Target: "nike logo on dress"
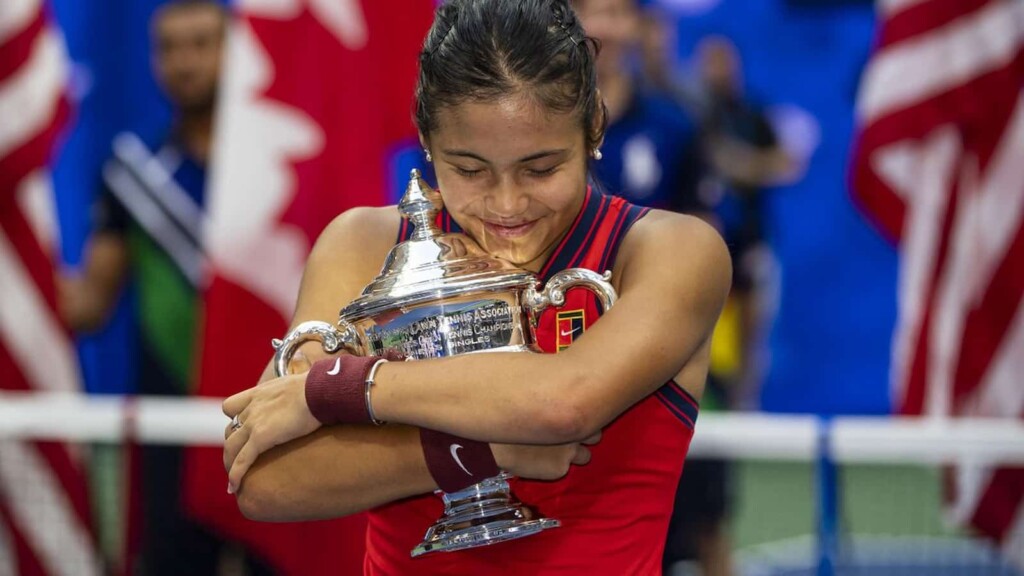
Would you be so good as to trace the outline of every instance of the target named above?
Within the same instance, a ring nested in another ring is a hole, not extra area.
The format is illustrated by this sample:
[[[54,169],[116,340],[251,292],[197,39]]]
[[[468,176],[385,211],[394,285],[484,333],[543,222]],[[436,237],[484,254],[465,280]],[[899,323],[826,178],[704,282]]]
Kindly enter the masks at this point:
[[[463,446],[459,444],[451,444],[450,448],[450,452],[453,458],[460,468],[468,475],[472,476],[472,473],[464,466],[457,453],[459,449],[463,448]]]
[[[573,335],[576,331],[576,329],[572,329],[568,331],[561,331],[560,333],[562,337]]]
[[[331,370],[326,372],[327,375],[329,375],[333,376],[338,374],[340,370],[340,358],[336,358],[336,361],[334,366]]]

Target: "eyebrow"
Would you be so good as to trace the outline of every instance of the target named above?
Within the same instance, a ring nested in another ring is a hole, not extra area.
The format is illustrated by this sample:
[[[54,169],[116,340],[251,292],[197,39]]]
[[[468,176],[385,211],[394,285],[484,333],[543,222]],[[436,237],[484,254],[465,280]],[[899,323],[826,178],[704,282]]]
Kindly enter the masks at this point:
[[[528,162],[539,159],[566,153],[569,149],[553,149],[540,151],[518,159],[516,163],[521,163]],[[470,151],[458,149],[445,149],[441,151],[446,155],[469,158],[477,160],[484,163],[489,163],[489,161],[481,156]]]

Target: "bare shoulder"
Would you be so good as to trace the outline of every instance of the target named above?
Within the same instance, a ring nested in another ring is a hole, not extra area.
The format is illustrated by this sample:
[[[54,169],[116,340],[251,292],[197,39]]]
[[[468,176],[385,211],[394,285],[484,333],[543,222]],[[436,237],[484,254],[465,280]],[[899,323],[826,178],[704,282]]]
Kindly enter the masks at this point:
[[[400,217],[394,206],[380,208],[362,207],[349,210],[334,218],[319,236],[307,260],[293,323],[309,319],[323,319],[336,317],[337,310],[358,296],[364,286],[377,275],[387,254],[394,245],[399,231]]]
[[[709,291],[711,297],[720,296],[723,300],[731,285],[732,266],[728,249],[720,234],[713,227],[697,217],[660,210],[652,210],[633,226],[623,241],[615,265],[625,283],[642,278],[646,281],[656,278],[660,278],[680,288],[699,288],[703,291]]]
[[[370,263],[378,269],[384,257],[394,244],[399,231],[400,217],[394,206],[387,207],[360,207],[351,209],[339,215],[332,220],[319,236],[310,256],[310,264],[326,264],[343,262],[349,266],[358,266],[363,260]]]

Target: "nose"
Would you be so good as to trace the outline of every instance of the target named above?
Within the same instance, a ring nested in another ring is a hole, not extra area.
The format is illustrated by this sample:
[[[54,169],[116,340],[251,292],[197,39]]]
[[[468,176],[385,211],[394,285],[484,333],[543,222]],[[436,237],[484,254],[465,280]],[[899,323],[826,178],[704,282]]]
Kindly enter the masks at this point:
[[[528,194],[524,188],[518,185],[510,178],[503,178],[491,191],[485,198],[485,207],[489,214],[500,219],[512,219],[526,211],[529,201]]]

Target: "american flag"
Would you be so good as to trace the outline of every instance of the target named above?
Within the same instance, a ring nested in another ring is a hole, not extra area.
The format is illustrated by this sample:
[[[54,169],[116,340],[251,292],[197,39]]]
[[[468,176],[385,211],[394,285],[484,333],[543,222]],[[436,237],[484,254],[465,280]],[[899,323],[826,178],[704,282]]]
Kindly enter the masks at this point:
[[[1024,3],[1019,0],[880,0],[879,42],[864,75],[858,106],[860,133],[853,164],[854,197],[883,232],[898,243],[901,257],[898,292],[899,316],[893,343],[892,381],[897,408],[903,413],[938,417],[1024,417],[1024,156]],[[1019,563],[1024,566],[1024,470],[961,465],[951,472],[950,515],[998,542]]]
[[[5,0],[0,3],[0,394],[16,391],[79,391],[80,383],[76,359],[69,335],[56,314],[56,295],[50,249],[54,244],[54,216],[46,167],[69,107],[64,95],[67,74],[66,59],[62,37],[52,24],[42,0]],[[67,446],[53,443],[11,441],[0,438],[0,574],[99,574],[100,566],[91,531],[85,485],[78,458]]]

